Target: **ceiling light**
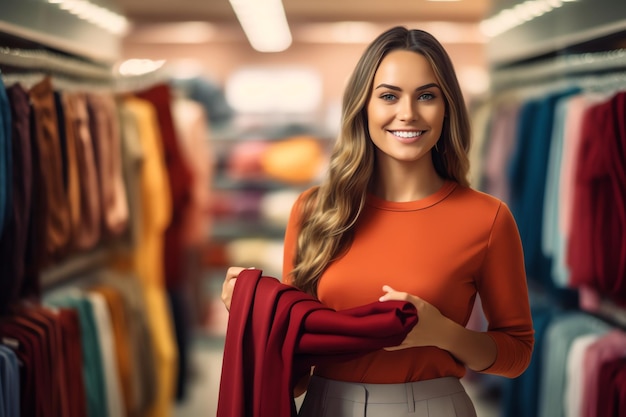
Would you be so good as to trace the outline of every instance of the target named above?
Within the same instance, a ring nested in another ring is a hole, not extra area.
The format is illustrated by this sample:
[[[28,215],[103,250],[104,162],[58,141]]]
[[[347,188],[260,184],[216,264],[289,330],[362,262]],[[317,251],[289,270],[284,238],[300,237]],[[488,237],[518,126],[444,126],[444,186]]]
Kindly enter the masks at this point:
[[[130,25],[127,19],[123,16],[104,7],[99,6],[87,0],[47,0],[52,4],[57,4],[59,8],[65,10],[81,19],[88,21],[93,24],[99,26],[103,29],[118,35],[123,35],[127,33]]]
[[[120,64],[118,70],[119,74],[123,76],[135,76],[144,75],[156,71],[164,65],[165,61],[163,60],[139,59],[128,59]]]
[[[230,0],[231,5],[236,15],[249,42],[254,49],[261,52],[279,52],[285,50],[291,45],[292,39],[287,21],[281,0]]]
[[[494,37],[543,15],[562,6],[566,3],[572,3],[578,0],[527,0],[524,2],[516,5],[510,8],[502,10],[495,15],[489,18],[484,20],[480,23],[481,29],[486,36]]]

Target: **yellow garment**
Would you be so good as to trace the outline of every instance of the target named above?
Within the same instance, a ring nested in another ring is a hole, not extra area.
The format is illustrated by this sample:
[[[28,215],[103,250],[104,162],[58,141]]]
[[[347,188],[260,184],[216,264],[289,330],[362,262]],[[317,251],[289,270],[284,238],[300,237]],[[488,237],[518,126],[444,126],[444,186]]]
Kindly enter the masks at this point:
[[[173,325],[165,291],[163,254],[164,240],[164,233],[171,219],[172,206],[161,138],[155,111],[153,105],[145,100],[129,96],[119,100],[120,105],[135,115],[144,157],[140,177],[141,191],[140,235],[137,244],[129,254],[119,254],[114,264],[118,269],[135,273],[141,284],[145,301],[148,323],[154,347],[157,379],[157,389],[155,401],[144,416],[149,417],[169,417],[174,403],[178,353],[175,342]]]

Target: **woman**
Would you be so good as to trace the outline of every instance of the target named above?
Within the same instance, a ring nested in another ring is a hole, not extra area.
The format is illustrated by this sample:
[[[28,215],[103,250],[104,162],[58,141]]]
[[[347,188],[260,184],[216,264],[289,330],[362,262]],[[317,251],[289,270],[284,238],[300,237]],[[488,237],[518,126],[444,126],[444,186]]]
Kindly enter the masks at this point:
[[[467,369],[510,377],[519,376],[529,364],[534,341],[521,244],[516,224],[507,206],[496,198],[471,189],[467,181],[470,135],[468,116],[452,64],[441,44],[427,32],[396,27],[380,35],[364,52],[349,81],[344,95],[341,130],[331,157],[328,175],[321,185],[304,192],[295,204],[286,230],[283,281],[318,297],[321,302],[338,311],[375,301],[408,300],[416,306],[420,320],[400,346],[382,350],[330,367],[316,366],[311,377],[299,385],[306,395],[300,411],[301,416],[351,416],[355,407],[369,416],[438,415],[475,416],[475,409],[459,381]],[[478,293],[488,325],[487,332],[465,329]],[[227,272],[222,298],[228,307],[235,279],[242,268],[233,267]]]

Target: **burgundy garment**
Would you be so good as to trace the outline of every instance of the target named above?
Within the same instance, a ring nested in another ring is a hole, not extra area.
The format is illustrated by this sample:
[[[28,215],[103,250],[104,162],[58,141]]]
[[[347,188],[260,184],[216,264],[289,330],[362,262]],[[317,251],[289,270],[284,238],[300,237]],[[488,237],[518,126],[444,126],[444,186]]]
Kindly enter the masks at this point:
[[[567,261],[571,271],[570,283],[574,287],[587,286],[596,289],[601,295],[606,296],[622,306],[626,306],[626,215],[626,129],[625,125],[626,111],[626,93],[618,93],[609,100],[591,107],[587,111],[582,122],[582,139],[577,161],[572,218],[573,225],[567,250]]]
[[[603,245],[609,249],[607,276],[610,280],[610,291],[614,300],[623,306],[626,306],[626,90],[616,94],[611,101],[613,140],[606,151],[608,155],[611,168],[611,190],[606,198],[615,204],[611,213],[613,220],[613,225],[608,225],[611,238],[611,242],[603,241]],[[611,244],[615,246],[606,246]]]
[[[600,388],[599,390],[596,417],[612,417],[625,415],[626,411],[626,357],[616,358],[601,365],[599,372],[599,377],[598,384]]]
[[[32,171],[30,133],[30,108],[28,102],[28,94],[20,84],[15,84],[7,89],[11,112],[12,136],[12,191],[10,213],[11,219],[0,240],[0,310],[5,310],[8,305],[17,299],[24,279],[25,259],[31,207],[32,179]]]
[[[157,112],[159,125],[163,146],[172,202],[172,216],[170,224],[165,233],[164,254],[165,282],[168,289],[176,288],[187,280],[184,265],[183,236],[185,223],[182,219],[191,202],[191,192],[193,176],[190,169],[186,163],[180,147],[179,139],[175,128],[171,105],[172,99],[169,84],[158,84],[142,92],[138,92],[137,96],[150,102]]]
[[[52,312],[43,306],[27,303],[25,304],[16,306],[11,313],[17,318],[27,321],[30,326],[38,328],[42,336],[42,346],[44,357],[44,362],[41,368],[36,370],[38,376],[49,382],[45,385],[48,390],[49,402],[48,412],[50,416],[54,416],[63,417],[67,415],[67,406],[68,402],[67,391],[67,383],[65,379],[65,367],[60,347],[61,339],[61,330],[58,317]]]
[[[61,330],[61,351],[65,364],[68,399],[69,399],[67,417],[87,417],[87,410],[86,397],[83,374],[82,342],[78,312],[76,310],[68,308],[62,308],[58,310],[59,322]],[[76,366],[76,364],[81,364],[81,366]]]
[[[0,339],[2,343],[12,348],[20,361],[20,411],[22,417],[41,417],[49,415],[45,408],[51,403],[49,386],[51,382],[47,368],[46,356],[44,351],[45,341],[41,331],[38,327],[21,318],[12,316],[0,318]]]
[[[217,417],[287,417],[296,415],[293,389],[298,380],[310,370],[311,366],[350,359],[385,347],[399,345],[418,321],[416,309],[411,303],[398,301],[378,302],[346,310],[336,311],[325,306],[313,297],[293,287],[281,283],[275,278],[262,275],[262,271],[249,269],[239,274],[233,295],[225,344],[218,402]]]

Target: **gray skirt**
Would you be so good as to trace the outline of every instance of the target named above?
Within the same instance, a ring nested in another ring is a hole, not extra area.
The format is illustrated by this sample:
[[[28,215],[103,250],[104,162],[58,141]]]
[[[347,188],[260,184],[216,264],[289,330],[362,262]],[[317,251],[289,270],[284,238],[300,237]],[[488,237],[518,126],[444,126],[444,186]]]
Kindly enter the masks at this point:
[[[331,380],[313,375],[310,382],[298,415],[304,417],[401,417],[405,416],[418,417],[476,417],[476,412],[472,402],[458,378],[448,377],[402,384],[375,384],[355,383]]]

